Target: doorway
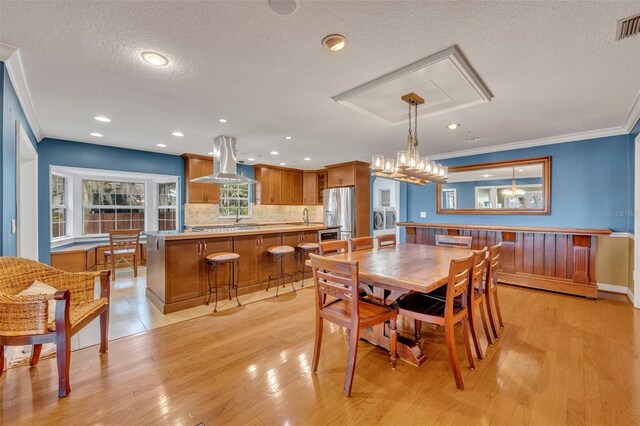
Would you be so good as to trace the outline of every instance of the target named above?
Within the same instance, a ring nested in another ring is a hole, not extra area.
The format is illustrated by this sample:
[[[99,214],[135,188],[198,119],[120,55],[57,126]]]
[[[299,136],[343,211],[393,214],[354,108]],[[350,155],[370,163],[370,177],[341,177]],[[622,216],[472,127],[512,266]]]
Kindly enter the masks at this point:
[[[31,259],[38,260],[38,155],[27,134],[20,122],[16,120],[16,214],[17,222],[16,226],[17,256]]]

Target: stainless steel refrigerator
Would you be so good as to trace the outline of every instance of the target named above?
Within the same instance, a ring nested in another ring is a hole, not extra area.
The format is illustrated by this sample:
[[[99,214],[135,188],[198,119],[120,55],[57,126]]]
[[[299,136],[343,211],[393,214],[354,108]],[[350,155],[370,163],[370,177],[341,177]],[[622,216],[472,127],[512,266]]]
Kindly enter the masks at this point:
[[[323,194],[324,220],[324,226],[331,227],[339,226],[341,230],[341,239],[349,239],[355,236],[355,188],[351,187],[344,187],[340,188],[324,189]]]

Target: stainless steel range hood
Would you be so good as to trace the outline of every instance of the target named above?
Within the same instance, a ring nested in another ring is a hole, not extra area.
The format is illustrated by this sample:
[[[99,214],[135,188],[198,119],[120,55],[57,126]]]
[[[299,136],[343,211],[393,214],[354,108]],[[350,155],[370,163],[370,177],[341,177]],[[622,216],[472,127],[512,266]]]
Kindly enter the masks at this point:
[[[213,144],[214,161],[213,174],[192,179],[191,182],[198,183],[225,184],[256,183],[255,180],[244,176],[237,173],[236,138],[220,135],[215,138]]]

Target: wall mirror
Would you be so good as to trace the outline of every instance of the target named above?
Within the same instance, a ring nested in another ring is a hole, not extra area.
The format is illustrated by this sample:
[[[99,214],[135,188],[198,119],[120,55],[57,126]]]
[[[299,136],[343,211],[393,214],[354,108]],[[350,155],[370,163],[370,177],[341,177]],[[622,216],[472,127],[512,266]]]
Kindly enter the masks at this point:
[[[437,183],[437,214],[550,214],[550,199],[551,177],[550,165],[551,157],[541,157],[503,162],[479,164],[475,165],[454,167],[449,167],[449,177],[446,183]]]

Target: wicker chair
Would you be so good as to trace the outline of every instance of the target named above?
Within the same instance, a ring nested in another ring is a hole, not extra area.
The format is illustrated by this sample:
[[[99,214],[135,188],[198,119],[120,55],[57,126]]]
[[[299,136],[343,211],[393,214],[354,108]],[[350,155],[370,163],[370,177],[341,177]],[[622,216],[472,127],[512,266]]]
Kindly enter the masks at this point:
[[[59,384],[58,397],[66,397],[69,393],[70,337],[100,315],[100,329],[101,333],[100,354],[108,351],[108,331],[110,290],[109,281],[110,271],[91,273],[72,273],[60,271],[49,266],[29,259],[9,257],[0,257],[0,376],[4,367],[4,346],[16,346],[33,345],[30,365],[35,366],[38,362],[43,343],[56,343]],[[17,296],[17,294],[31,285],[35,279],[58,289],[52,298],[56,300],[55,320],[48,323],[48,295]],[[100,277],[100,297],[96,299],[94,295],[95,278]]]

